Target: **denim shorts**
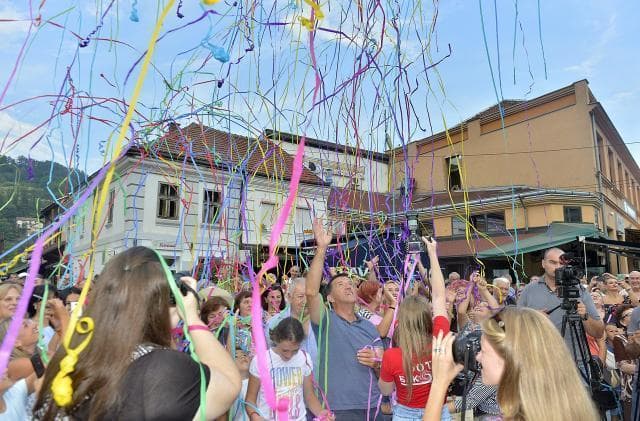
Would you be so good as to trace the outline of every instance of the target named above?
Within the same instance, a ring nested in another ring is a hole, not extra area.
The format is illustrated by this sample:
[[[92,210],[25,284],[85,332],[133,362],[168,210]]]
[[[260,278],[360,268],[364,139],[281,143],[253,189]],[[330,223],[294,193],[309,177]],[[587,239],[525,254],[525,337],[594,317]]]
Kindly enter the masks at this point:
[[[424,408],[411,408],[400,404],[396,404],[393,409],[393,421],[421,421],[423,418]],[[441,421],[450,421],[452,419],[447,406],[445,405],[442,410],[441,417]]]

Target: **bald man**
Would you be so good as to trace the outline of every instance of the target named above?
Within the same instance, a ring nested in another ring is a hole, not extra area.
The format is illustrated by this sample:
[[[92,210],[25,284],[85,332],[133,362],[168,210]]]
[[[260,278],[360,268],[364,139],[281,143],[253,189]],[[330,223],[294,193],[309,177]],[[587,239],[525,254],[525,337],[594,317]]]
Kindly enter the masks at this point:
[[[551,248],[545,251],[542,263],[545,275],[536,283],[532,282],[525,287],[518,302],[518,307],[527,307],[539,310],[546,313],[560,332],[565,311],[560,307],[562,301],[557,295],[557,288],[555,276],[556,269],[562,268],[561,257],[565,252],[558,248]],[[604,333],[604,325],[589,293],[584,289],[580,287],[580,297],[577,306],[577,313],[581,318],[585,332],[595,338],[601,338]],[[567,329],[565,340],[571,352],[578,349]],[[579,353],[575,358],[581,363]]]

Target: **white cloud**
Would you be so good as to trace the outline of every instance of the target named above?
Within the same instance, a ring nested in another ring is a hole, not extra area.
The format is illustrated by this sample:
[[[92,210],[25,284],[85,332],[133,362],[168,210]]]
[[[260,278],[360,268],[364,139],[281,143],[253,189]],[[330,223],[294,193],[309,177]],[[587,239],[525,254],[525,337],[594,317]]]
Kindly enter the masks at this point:
[[[28,20],[27,14],[19,11],[7,0],[0,0],[0,17],[4,20],[16,20],[19,22],[0,22],[0,38],[13,37],[11,36],[23,34],[27,32],[30,24],[27,20]]]
[[[14,144],[15,141],[37,127],[36,126],[19,120],[13,117],[8,112],[0,112],[0,155],[7,155],[15,158],[19,156],[26,156],[38,160],[54,160],[60,163],[64,163],[64,158],[60,151],[60,140],[54,135],[48,136],[52,146],[47,142],[46,138],[42,138],[38,144],[34,144],[46,130],[44,128],[40,128]]]
[[[607,48],[611,41],[614,40],[618,33],[616,24],[617,16],[614,12],[605,23],[601,24],[594,29],[594,32],[598,32],[601,34],[594,45],[589,45],[589,55],[579,63],[571,66],[565,67],[563,70],[570,72],[577,73],[580,77],[584,77],[588,78],[593,76],[596,68],[603,61],[607,55]]]

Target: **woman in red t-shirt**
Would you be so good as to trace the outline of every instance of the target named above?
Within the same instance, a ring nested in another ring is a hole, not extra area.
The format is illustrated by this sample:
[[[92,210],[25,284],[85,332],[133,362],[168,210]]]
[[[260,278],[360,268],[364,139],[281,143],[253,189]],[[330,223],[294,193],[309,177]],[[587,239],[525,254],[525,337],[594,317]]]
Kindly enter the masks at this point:
[[[423,237],[428,253],[432,275],[431,284],[433,301],[431,307],[426,299],[420,296],[408,296],[401,303],[397,314],[398,323],[394,337],[396,346],[387,350],[384,354],[380,371],[379,388],[383,394],[390,395],[395,389],[397,393],[397,403],[394,407],[393,421],[421,420],[431,387],[431,345],[433,336],[437,336],[439,332],[448,333],[450,324],[447,316],[444,279],[437,259],[436,244],[434,240]],[[448,412],[444,406],[443,419],[448,419]]]

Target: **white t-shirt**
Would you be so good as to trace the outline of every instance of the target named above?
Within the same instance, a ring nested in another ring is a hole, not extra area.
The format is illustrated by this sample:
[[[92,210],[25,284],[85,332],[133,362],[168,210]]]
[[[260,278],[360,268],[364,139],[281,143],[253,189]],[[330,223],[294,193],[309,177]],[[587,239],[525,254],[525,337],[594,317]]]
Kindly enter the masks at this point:
[[[305,351],[301,350],[288,361],[283,361],[281,357],[270,348],[267,355],[267,363],[278,399],[286,397],[289,401],[289,411],[288,416],[291,421],[302,421],[306,420],[306,410],[303,391],[303,379],[311,374],[313,369],[313,364],[309,356]],[[265,399],[262,386],[258,394],[257,406],[261,416],[269,420],[276,420],[276,414],[272,412]],[[259,378],[257,363],[257,357],[254,357],[251,362],[249,371],[251,375]]]
[[[28,387],[25,379],[20,379],[4,393],[3,398],[5,403],[6,409],[3,413],[0,413],[0,420],[14,421],[15,420],[24,420],[28,419],[27,413],[27,409]]]
[[[240,393],[236,401],[230,410],[232,417],[233,421],[248,421],[249,419],[246,412],[244,403],[247,389],[248,385],[248,379],[243,379]]]

